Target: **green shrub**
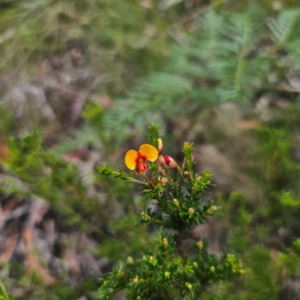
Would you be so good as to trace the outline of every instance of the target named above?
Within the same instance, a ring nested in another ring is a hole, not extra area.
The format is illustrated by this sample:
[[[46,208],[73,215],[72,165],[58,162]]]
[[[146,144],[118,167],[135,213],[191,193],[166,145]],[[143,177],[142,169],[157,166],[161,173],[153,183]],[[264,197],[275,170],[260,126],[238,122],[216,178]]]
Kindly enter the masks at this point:
[[[126,290],[126,299],[199,299],[200,294],[206,289],[209,284],[222,280],[228,280],[243,273],[241,262],[232,254],[223,253],[220,258],[214,254],[209,253],[206,242],[201,240],[197,242],[185,239],[185,232],[199,224],[206,222],[208,218],[216,213],[220,208],[214,205],[212,201],[205,203],[202,198],[205,191],[210,185],[211,176],[210,172],[204,172],[200,175],[193,173],[193,144],[185,143],[183,149],[184,161],[181,168],[168,154],[164,156],[152,146],[158,147],[158,127],[153,124],[150,128],[150,142],[153,146],[142,144],[139,151],[129,150],[125,157],[125,163],[131,169],[136,169],[137,177],[132,173],[125,173],[121,170],[116,171],[107,166],[100,165],[98,169],[101,174],[141,184],[142,188],[141,192],[150,200],[156,200],[156,207],[147,206],[143,211],[138,213],[140,217],[140,222],[159,228],[161,232],[156,239],[156,248],[148,248],[144,253],[143,257],[135,259],[130,257],[111,273],[104,276],[100,290],[100,298],[109,299],[114,294],[122,290]],[[134,160],[132,168],[127,159],[131,154]],[[149,167],[151,171],[151,175],[145,173]],[[186,241],[190,245],[187,251]],[[144,160],[153,161],[148,163]],[[153,162],[157,159],[157,164]]]

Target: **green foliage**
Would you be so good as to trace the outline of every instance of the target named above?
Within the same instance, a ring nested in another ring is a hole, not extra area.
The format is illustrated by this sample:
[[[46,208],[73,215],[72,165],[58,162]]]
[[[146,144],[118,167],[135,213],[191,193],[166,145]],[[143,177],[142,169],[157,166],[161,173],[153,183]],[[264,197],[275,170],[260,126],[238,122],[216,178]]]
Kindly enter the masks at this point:
[[[225,14],[217,12],[212,9],[202,15],[195,25],[196,29],[179,44],[173,46],[168,56],[168,60],[159,71],[136,81],[125,99],[120,99],[117,105],[108,111],[104,118],[104,124],[108,130],[115,130],[126,134],[130,133],[129,125],[134,124],[135,133],[141,133],[152,120],[163,126],[163,119],[177,119],[189,120],[190,130],[195,123],[200,112],[209,107],[216,106],[228,101],[249,107],[250,101],[258,95],[267,91],[277,91],[278,84],[284,77],[288,67],[298,71],[299,55],[299,32],[300,16],[298,10],[283,10],[274,18],[267,17],[263,11],[257,8],[252,8],[244,12]],[[124,135],[119,134],[114,136],[117,140]],[[274,79],[270,80],[270,73]],[[186,109],[182,110],[183,105]]]
[[[22,139],[9,139],[9,152],[10,158],[7,164],[7,168],[21,181],[8,177],[7,184],[1,187],[1,192],[8,193],[34,194],[46,200],[56,208],[60,213],[64,215],[69,226],[76,224],[79,229],[93,232],[97,235],[102,236],[106,236],[101,229],[103,223],[97,221],[97,226],[82,216],[88,214],[92,211],[96,215],[104,222],[106,219],[104,214],[97,204],[94,198],[87,196],[88,186],[81,177],[77,168],[74,164],[68,163],[62,160],[51,151],[47,151],[43,148],[41,136],[36,132],[27,136]]]
[[[126,78],[130,80],[142,70],[150,70],[155,69],[164,53],[170,47],[167,38],[167,28],[177,14],[172,15],[167,12],[161,12],[158,7],[159,1],[153,1],[153,7],[148,8],[140,3],[127,0],[120,2],[115,0],[95,1],[90,0],[76,1],[41,1],[35,0],[19,2],[12,1],[12,5],[1,10],[1,19],[0,26],[1,32],[5,32],[1,39],[1,67],[8,72],[17,70],[24,76],[35,73],[35,67],[39,59],[53,53],[57,54],[70,49],[75,45],[84,48],[82,57],[77,58],[77,63],[86,60],[88,51],[88,56],[96,66],[99,65],[102,73],[115,75],[107,79],[108,83],[105,88],[109,89],[111,84],[114,83],[113,88],[115,93],[126,86],[123,75],[126,71]],[[132,67],[129,73],[125,70],[128,66]]]
[[[272,0],[258,1],[254,0],[249,2],[248,0],[232,1],[221,2],[218,0],[213,0],[212,3],[214,6],[215,4],[219,11],[220,10],[224,12],[239,12],[243,10],[249,9],[249,6],[254,5],[258,5],[264,9],[270,14],[273,15],[280,11],[284,9],[294,8],[294,9],[299,7],[299,2],[296,0],[287,0],[280,2],[275,2]]]
[[[261,246],[254,246],[253,248],[249,249],[243,259],[244,263],[252,268],[247,270],[247,275],[241,278],[236,282],[232,283],[228,283],[226,289],[224,284],[220,286],[219,292],[209,296],[209,299],[247,300],[254,299],[262,300],[267,299],[273,300],[278,299],[279,286],[277,280],[281,275],[284,268],[283,264],[277,263],[276,259],[272,258],[270,251],[266,248]]]
[[[276,281],[276,278],[273,277],[271,272],[273,267],[271,264],[272,260],[269,250],[263,247],[258,246],[253,248],[249,255],[249,262],[251,261],[253,279],[249,279],[249,288],[253,297],[249,296],[249,299],[254,298],[259,299],[277,299],[277,295],[279,290],[279,287]],[[262,288],[262,281],[265,285],[265,288]]]
[[[279,129],[268,127],[262,127],[257,132],[258,136],[258,140],[260,143],[260,148],[256,154],[262,158],[261,165],[261,169],[264,170],[263,176],[264,176],[269,184],[270,190],[279,190],[287,185],[291,177],[294,176],[295,170],[295,165],[291,160],[291,136],[283,129]]]
[[[298,237],[294,242],[293,244],[295,251],[299,257],[300,255],[300,240]]]
[[[268,25],[271,30],[273,37],[275,41],[275,46],[284,48],[287,46],[287,50],[291,50],[291,53],[297,49],[290,48],[290,43],[294,41],[295,43],[298,39],[299,35],[300,13],[300,9],[292,9],[290,10],[286,10],[281,12],[281,13],[277,19],[269,19]]]
[[[89,190],[95,179],[87,182],[76,165],[63,160],[51,151],[44,149],[41,136],[37,131],[23,138],[10,138],[8,145],[9,159],[4,162],[7,172],[1,185],[1,192],[7,195],[12,194],[35,196],[47,201],[59,218],[58,224],[60,230],[84,232],[102,243],[92,254],[96,256],[106,257],[115,261],[127,255],[138,252],[145,247],[146,242],[140,238],[144,237],[149,242],[151,237],[143,226],[133,229],[128,226],[137,221],[137,215],[124,217],[124,210],[132,210],[134,206],[132,199],[128,199],[130,191],[130,186],[124,186],[122,182],[115,184],[113,192],[108,181],[101,180],[101,188],[106,191],[107,197],[103,192],[100,196],[109,198],[109,204],[97,195],[90,195]],[[25,287],[31,299],[77,299],[83,292],[90,295],[90,299],[97,298],[92,295],[95,290],[95,286],[84,286],[88,281],[81,282],[71,289],[64,276],[58,279],[50,292],[39,277],[39,274],[33,274],[29,279],[26,274],[14,283],[18,286]],[[122,215],[123,219],[117,220],[110,226],[108,217],[110,210]],[[123,242],[116,241],[112,236],[122,238]],[[128,250],[120,249],[120,245],[124,246]],[[101,206],[97,200],[103,201]],[[123,179],[126,173],[122,171]],[[117,205],[115,199],[120,200]]]
[[[214,255],[208,253],[204,245],[200,248],[195,245],[195,254],[190,256],[184,261],[182,257],[177,256],[177,252],[173,237],[170,235],[166,237],[162,234],[157,240],[158,255],[144,255],[142,259],[133,260],[130,256],[121,268],[115,270],[103,280],[103,284],[100,289],[100,297],[103,299],[109,299],[116,291],[126,288],[126,295],[127,299],[157,299],[196,299],[209,283],[217,281],[231,278],[234,273],[238,274],[240,271],[240,262],[232,255],[226,254],[220,260]]]
[[[147,231],[146,226],[136,226],[132,225],[139,222],[139,216],[133,212],[119,219],[110,222],[110,230],[114,230],[113,231],[117,237],[113,239],[107,239],[97,246],[96,252],[103,257],[107,258],[111,261],[116,263],[121,260],[125,260],[129,256],[138,257],[141,252],[146,252],[150,248],[155,250],[155,238],[152,233]]]
[[[172,229],[175,234],[161,233],[157,240],[155,251],[148,246],[142,259],[135,259],[128,257],[127,262],[116,269],[111,273],[104,276],[99,292],[102,299],[110,299],[113,294],[125,289],[127,299],[197,299],[210,283],[222,280],[227,280],[243,273],[241,262],[234,255],[225,253],[220,257],[209,253],[206,244],[202,241],[189,241],[193,250],[187,251],[184,245],[184,235],[188,228],[193,228],[197,224],[206,222],[208,218],[216,213],[219,208],[211,201],[204,203],[202,196],[205,191],[210,185],[211,173],[203,172],[200,176],[194,173],[193,168],[194,161],[193,156],[193,144],[185,143],[183,149],[184,159],[181,168],[169,156],[166,160],[160,153],[157,161],[158,165],[151,164],[151,176],[147,177],[144,172],[137,172],[139,179],[135,179],[133,174],[131,178],[122,176],[121,171],[115,171],[106,166],[100,165],[98,171],[103,175],[116,177],[125,180],[129,180],[139,183],[144,187],[141,192],[149,199],[155,199],[156,203],[155,208],[148,206],[140,214],[140,222],[163,229]],[[150,129],[150,141],[156,145],[158,136],[158,128],[155,124]],[[173,167],[176,171],[175,175],[171,173]],[[172,161],[169,165],[168,159]]]
[[[259,4],[273,13],[271,17],[255,7],[248,10],[250,1],[226,2],[213,1],[217,9],[194,11],[191,18],[179,20],[185,0],[162,11],[159,1],[148,1],[154,6],[146,7],[143,2],[107,0],[101,1],[85,1],[7,1],[0,4],[0,29],[1,69],[9,76],[1,81],[0,134],[15,132],[24,124],[15,121],[10,108],[3,107],[11,102],[17,108],[19,104],[3,96],[8,81],[13,87],[16,81],[37,81],[37,68],[40,60],[62,57],[65,52],[73,59],[72,44],[80,45],[84,55],[75,63],[92,65],[91,77],[104,77],[95,89],[96,96],[90,97],[83,113],[85,125],[75,129],[70,137],[64,139],[50,151],[46,151],[38,133],[9,141],[10,161],[6,162],[7,174],[0,190],[7,193],[35,194],[46,200],[60,213],[67,224],[97,236],[101,242],[96,252],[114,262],[133,256],[114,272],[125,271],[120,278],[114,273],[107,276],[108,283],[101,288],[103,293],[125,288],[125,280],[134,295],[148,283],[150,291],[165,290],[178,278],[180,283],[169,291],[173,298],[195,297],[207,283],[198,271],[204,269],[211,283],[227,277],[236,261],[226,262],[228,255],[217,259],[208,252],[206,243],[191,246],[192,250],[183,259],[179,232],[204,222],[219,209],[211,202],[202,201],[202,193],[210,186],[211,174],[205,172],[198,177],[193,171],[195,163],[190,159],[193,148],[184,144],[183,155],[188,158],[179,170],[164,170],[167,174],[160,174],[161,170],[156,163],[149,163],[153,175],[147,180],[143,177],[102,165],[99,172],[122,180],[101,177],[98,196],[89,196],[90,183],[86,183],[77,167],[58,158],[69,151],[90,146],[100,152],[111,167],[115,162],[114,150],[130,136],[139,136],[152,121],[159,123],[162,130],[169,131],[169,124],[186,124],[191,133],[194,125],[201,123],[199,116],[206,109],[218,106],[227,101],[239,104],[252,116],[251,103],[261,95],[271,95],[270,110],[259,112],[267,125],[257,131],[258,151],[249,163],[252,175],[259,184],[256,202],[252,203],[238,191],[218,201],[223,213],[220,226],[227,231],[227,246],[240,255],[248,270],[247,276],[230,283],[220,283],[219,289],[202,295],[211,299],[277,299],[280,291],[289,279],[299,276],[299,242],[297,238],[299,230],[299,180],[297,176],[298,159],[292,156],[298,151],[299,111],[297,93],[282,87],[288,74],[297,74],[300,69],[300,16],[299,9],[283,10],[275,14],[275,5],[281,4],[283,8],[299,6],[296,0],[277,1],[269,0]],[[49,290],[44,288],[35,276],[33,280],[37,290],[32,299],[74,299],[79,297],[78,291],[67,290],[63,282]],[[98,103],[99,92],[121,96],[108,111]],[[153,236],[144,225],[165,229],[155,244]],[[132,199],[132,186],[128,181],[142,185],[142,196]],[[151,126],[150,144],[157,146],[158,129]],[[150,280],[146,282],[143,270],[154,277],[163,279],[155,286]],[[283,109],[276,101],[282,97],[295,104]],[[115,238],[108,237],[103,225],[109,222],[109,231]],[[169,244],[169,258],[162,243],[165,238]],[[151,199],[157,200],[142,211],[141,207]],[[177,41],[170,51],[170,37]],[[169,229],[177,229],[175,235],[168,235]],[[99,206],[98,200],[106,207],[109,213]],[[160,63],[167,52],[167,62]],[[132,228],[132,223],[144,223]],[[94,288],[87,283],[85,290]],[[171,132],[169,138],[180,132]],[[198,285],[191,284],[199,278]],[[283,237],[281,231],[288,233]],[[214,267],[214,272],[207,271]]]
[[[14,299],[12,295],[9,293],[7,291],[5,287],[1,281],[0,284],[0,300],[12,300]]]
[[[51,151],[45,149],[43,145],[41,135],[36,131],[30,135],[20,138],[10,138],[8,142],[9,159],[5,161],[5,167],[8,172],[5,176],[5,180],[1,185],[1,192],[5,194],[17,194],[38,196],[49,203],[51,207],[59,217],[59,224],[60,230],[80,231],[91,236],[97,241],[102,241],[92,254],[96,256],[106,257],[112,261],[116,261],[129,255],[133,255],[147,249],[153,238],[146,230],[144,225],[132,229],[132,224],[138,221],[136,215],[125,216],[125,212],[135,210],[135,204],[130,197],[131,186],[125,185],[121,181],[114,185],[113,191],[109,182],[102,177],[101,188],[105,193],[94,195],[89,192],[95,178],[91,177],[91,181],[87,182],[76,165],[63,160]],[[38,274],[33,274],[29,279],[24,276],[14,284],[27,288],[31,299],[77,299],[82,291],[90,295],[90,299],[96,299],[93,295],[94,286],[83,286],[87,281],[77,284],[74,289],[66,288],[70,285],[65,281],[65,277],[59,279],[49,292],[40,278]],[[132,175],[121,171],[115,171],[107,166],[102,170],[123,179],[132,179]],[[113,213],[123,216],[110,224],[109,217]],[[104,204],[99,204],[99,199]],[[109,201],[105,201],[106,197]],[[117,240],[116,237],[122,240]]]
[[[251,233],[249,230],[252,219],[252,209],[246,201],[244,195],[239,192],[232,192],[229,198],[225,200],[220,194],[218,200],[218,205],[222,206],[222,222],[224,227],[231,231],[232,234],[228,236],[228,242],[233,248],[236,252],[240,254],[244,253],[251,242],[253,242],[251,239]],[[261,237],[263,238],[257,242],[261,242],[265,237]],[[234,223],[234,229],[232,227]],[[221,217],[218,218],[221,219]]]
[[[222,224],[226,229],[228,245],[232,250],[239,253],[244,264],[248,269],[248,275],[239,280],[239,289],[231,283],[218,286],[220,291],[213,293],[210,299],[250,299],[278,299],[279,295],[286,294],[285,290],[286,282],[291,281],[300,274],[299,247],[299,242],[297,238],[299,230],[299,171],[298,162],[294,155],[293,150],[298,129],[298,117],[285,118],[284,110],[281,115],[276,115],[269,124],[258,129],[255,133],[258,143],[255,159],[259,159],[255,166],[255,180],[259,183],[261,200],[258,199],[251,203],[242,193],[232,193],[228,199],[220,196],[218,204],[222,206],[224,212]],[[290,291],[295,297],[299,297],[298,292],[292,287]],[[294,105],[293,109],[297,111]]]
[[[250,205],[242,194],[238,193],[233,193],[229,199],[223,199],[219,197],[218,205],[222,205],[224,213],[224,219],[223,225],[228,230],[227,240],[230,248],[241,256],[243,263],[247,269],[246,275],[232,282],[219,284],[212,293],[205,295],[210,299],[224,299],[235,300],[240,299],[245,300],[256,299],[260,300],[267,299],[278,299],[282,287],[286,281],[293,276],[299,276],[300,272],[300,262],[297,256],[299,252],[299,243],[298,239],[295,240],[292,248],[286,248],[281,240],[279,245],[274,244],[273,249],[269,246],[272,241],[272,236],[275,224],[267,218],[270,216],[269,210],[272,204],[266,202],[257,206]],[[283,223],[285,214],[291,218],[292,214],[287,213],[283,206],[281,207],[282,213],[281,218],[283,227],[289,225]]]

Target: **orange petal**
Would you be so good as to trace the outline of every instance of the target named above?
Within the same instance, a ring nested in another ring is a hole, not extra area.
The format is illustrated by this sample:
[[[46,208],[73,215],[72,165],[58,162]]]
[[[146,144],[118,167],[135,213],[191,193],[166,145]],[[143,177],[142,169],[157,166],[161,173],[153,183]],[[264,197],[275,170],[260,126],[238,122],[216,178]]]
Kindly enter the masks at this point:
[[[133,170],[135,169],[136,165],[136,160],[138,156],[138,152],[136,150],[130,149],[132,150],[128,150],[125,156],[125,165],[126,165],[128,169]]]
[[[154,162],[158,157],[158,150],[153,146],[149,144],[144,144],[140,146],[139,153],[147,158],[148,161]]]

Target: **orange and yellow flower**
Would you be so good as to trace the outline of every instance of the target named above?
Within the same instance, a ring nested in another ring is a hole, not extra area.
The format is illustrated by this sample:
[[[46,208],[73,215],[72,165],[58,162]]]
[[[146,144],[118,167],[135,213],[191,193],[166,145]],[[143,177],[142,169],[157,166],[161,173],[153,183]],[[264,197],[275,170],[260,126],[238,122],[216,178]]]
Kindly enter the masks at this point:
[[[158,157],[158,150],[153,146],[149,144],[145,144],[141,145],[138,151],[132,149],[128,151],[127,152],[125,156],[125,164],[129,170],[136,170],[137,173],[144,173],[148,171],[149,167],[147,164],[147,161],[155,162]]]

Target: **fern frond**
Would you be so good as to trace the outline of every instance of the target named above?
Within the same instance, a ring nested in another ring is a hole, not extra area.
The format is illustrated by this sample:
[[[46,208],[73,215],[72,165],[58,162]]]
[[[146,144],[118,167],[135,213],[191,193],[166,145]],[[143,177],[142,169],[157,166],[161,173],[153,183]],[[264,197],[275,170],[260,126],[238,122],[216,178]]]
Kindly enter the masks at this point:
[[[200,32],[189,36],[188,43],[184,45],[175,45],[170,52],[168,61],[161,71],[139,80],[130,93],[130,100],[118,101],[118,106],[108,113],[106,117],[107,123],[119,124],[120,128],[137,128],[137,126],[144,128],[150,124],[155,117],[159,118],[171,116],[187,117],[209,105],[218,105],[225,101],[234,101],[238,103],[244,103],[254,97],[264,84],[269,85],[268,77],[271,72],[278,72],[278,67],[271,51],[274,46],[269,37],[269,33],[263,13],[259,10],[254,9],[244,13],[227,15],[211,10],[202,16],[200,20]],[[268,27],[274,25],[274,31],[279,42],[288,41],[285,48],[289,53],[289,59],[293,61],[300,60],[299,43],[293,32],[298,32],[300,28],[297,24],[300,12],[298,10],[294,12],[288,11],[281,13],[279,19],[268,21]],[[193,107],[193,111],[180,108],[188,106]],[[300,69],[300,64],[295,63]],[[152,118],[147,118],[149,113]]]
[[[300,9],[294,9],[292,10],[286,10],[282,11],[277,19],[271,19],[267,22],[268,26],[271,31],[273,35],[273,39],[276,44],[279,45],[283,46],[294,38],[299,37],[300,31]]]
[[[290,61],[291,61],[293,68],[300,72],[300,39],[298,39],[292,42],[287,45],[286,49],[288,52]]]
[[[52,149],[56,154],[61,155],[66,153],[72,150],[86,147],[86,145],[93,144],[96,148],[100,148],[101,146],[100,142],[99,141],[99,136],[95,128],[91,126],[87,125],[85,125],[79,129],[75,130],[73,133],[72,138],[68,138],[62,141],[58,144]]]
[[[201,55],[199,49],[195,47],[190,45],[184,46],[175,45],[172,49],[170,55],[169,64],[166,65],[165,70],[167,72],[183,75],[190,75],[195,76],[199,78],[203,78],[206,73],[203,63],[201,63],[202,55],[203,57],[202,51]],[[199,60],[199,55],[201,58]]]
[[[148,91],[152,91],[152,94],[158,95],[162,97],[166,97],[167,96],[171,97],[183,95],[192,87],[189,81],[175,74],[166,73],[160,72],[162,73],[157,73],[153,74],[146,78],[140,83],[144,89]]]

